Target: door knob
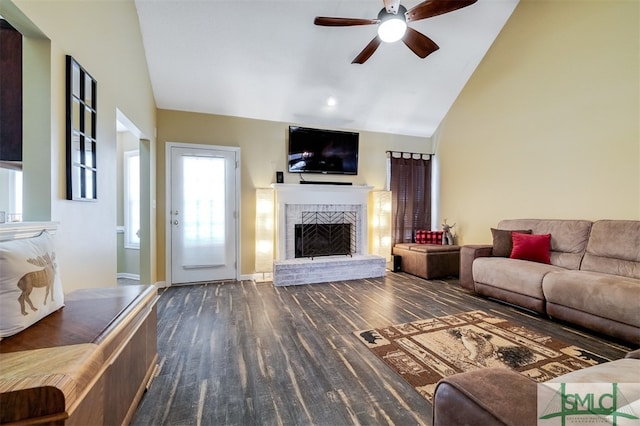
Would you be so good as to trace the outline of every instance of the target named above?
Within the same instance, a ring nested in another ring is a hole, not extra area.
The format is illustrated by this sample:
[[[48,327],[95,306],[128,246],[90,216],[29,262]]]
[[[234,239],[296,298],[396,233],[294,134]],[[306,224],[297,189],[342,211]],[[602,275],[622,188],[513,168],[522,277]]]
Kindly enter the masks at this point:
[[[178,225],[179,223],[179,221],[178,220],[174,220],[173,223],[174,225]]]

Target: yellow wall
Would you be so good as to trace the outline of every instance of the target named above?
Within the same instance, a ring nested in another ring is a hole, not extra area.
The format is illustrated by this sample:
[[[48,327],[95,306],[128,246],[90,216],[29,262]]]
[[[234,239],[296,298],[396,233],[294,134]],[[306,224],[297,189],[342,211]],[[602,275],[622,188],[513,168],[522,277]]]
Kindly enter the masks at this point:
[[[519,218],[640,219],[640,156],[639,111],[640,1],[557,1],[521,0],[516,10],[449,112],[435,138],[441,171],[441,207],[439,215],[455,222],[460,243],[485,243],[491,240],[490,228],[503,218]]]
[[[241,148],[241,192],[240,199],[241,221],[240,249],[241,253],[241,274],[254,274],[255,196],[255,188],[268,188],[275,180],[275,171],[286,171],[286,158],[289,123],[265,121],[223,116],[164,110],[158,110],[157,190],[158,204],[158,267],[157,272],[160,280],[164,280],[166,267],[164,250],[165,244],[166,203],[165,190],[165,143],[170,142],[194,143],[223,146],[233,146]],[[432,153],[432,145],[430,139],[376,133],[360,132],[359,147],[359,172],[357,176],[337,176],[307,175],[306,180],[347,181],[357,185],[370,185],[377,189],[384,189],[386,178],[386,150]],[[285,183],[299,183],[299,175],[285,173]]]
[[[44,146],[50,145],[51,152],[29,152],[24,155],[33,158],[42,155],[50,156],[51,167],[41,183],[51,186],[39,202],[46,205],[38,211],[50,210],[45,217],[34,218],[60,222],[57,243],[57,259],[61,272],[65,292],[78,288],[115,286],[116,279],[116,108],[120,110],[141,130],[145,137],[153,140],[156,111],[135,7],[133,0],[111,1],[62,1],[0,0],[0,11],[10,22],[19,21],[21,29],[29,26],[40,30],[42,38],[27,40],[28,44],[41,45],[40,50],[46,52],[41,70],[50,73],[50,93],[27,93],[27,103],[48,107],[49,122],[27,122],[25,128],[44,129]],[[98,201],[94,202],[66,201],[65,195],[65,57],[71,54],[97,81]],[[25,133],[25,145],[33,144],[35,140]],[[25,211],[25,218],[33,217],[35,213]],[[25,181],[29,179],[25,170]]]

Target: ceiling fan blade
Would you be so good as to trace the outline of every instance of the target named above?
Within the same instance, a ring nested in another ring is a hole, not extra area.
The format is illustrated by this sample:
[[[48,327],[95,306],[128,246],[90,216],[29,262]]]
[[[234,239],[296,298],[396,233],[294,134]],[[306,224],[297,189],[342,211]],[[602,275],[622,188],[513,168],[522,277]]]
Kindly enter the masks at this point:
[[[399,9],[400,1],[401,0],[383,0],[384,2],[384,6],[386,10],[388,13],[397,14]]]
[[[421,33],[413,29],[414,28],[407,27],[407,31],[402,39],[406,46],[410,48],[415,54],[421,58],[424,58],[430,54],[438,50],[439,46],[429,38]]]
[[[378,19],[367,19],[351,18],[329,17],[317,17],[313,20],[315,25],[324,26],[338,26],[336,27],[345,26],[368,25],[380,23]]]
[[[477,0],[426,0],[407,11],[406,16],[407,22],[415,21],[443,14],[463,8],[477,2]]]
[[[352,63],[362,64],[369,59],[379,46],[382,41],[379,36],[376,36],[358,55],[352,62]]]

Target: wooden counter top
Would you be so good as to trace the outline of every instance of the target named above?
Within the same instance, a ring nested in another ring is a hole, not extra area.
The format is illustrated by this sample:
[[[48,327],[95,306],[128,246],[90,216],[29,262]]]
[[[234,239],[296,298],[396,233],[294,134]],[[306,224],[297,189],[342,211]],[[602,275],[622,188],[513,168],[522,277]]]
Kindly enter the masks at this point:
[[[0,423],[23,422],[28,419],[27,423],[76,424],[109,422],[112,411],[110,406],[119,393],[107,393],[107,387],[115,380],[121,380],[125,383],[131,382],[126,400],[117,401],[119,412],[118,423],[130,418],[152,372],[157,358],[156,337],[156,313],[157,289],[153,286],[129,286],[113,288],[80,290],[65,296],[65,306],[20,333],[0,341]],[[131,362],[131,368],[141,370],[134,373],[121,368]],[[144,363],[137,366],[138,358]],[[113,365],[120,366],[114,372]]]
[[[122,287],[78,290],[65,295],[65,306],[17,334],[0,340],[0,354],[22,351],[97,342],[101,340],[101,336],[121,318],[125,310],[132,307],[132,303],[137,299],[148,297],[150,293],[157,294],[155,287],[139,285]],[[94,300],[96,303],[87,303]]]

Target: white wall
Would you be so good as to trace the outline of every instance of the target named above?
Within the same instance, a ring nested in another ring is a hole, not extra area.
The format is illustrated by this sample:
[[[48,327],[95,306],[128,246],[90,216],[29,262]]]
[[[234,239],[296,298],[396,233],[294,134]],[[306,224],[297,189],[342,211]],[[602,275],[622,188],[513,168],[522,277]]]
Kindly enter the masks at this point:
[[[25,205],[25,217],[34,220],[50,220],[59,222],[57,257],[61,271],[65,293],[76,288],[115,286],[116,280],[116,109],[122,111],[142,132],[144,137],[155,144],[155,106],[133,0],[107,1],[60,1],[0,0],[2,14],[11,22],[20,21],[21,27],[39,30],[42,35],[30,41],[40,46],[41,68],[47,73],[50,87],[25,94],[35,108],[44,107],[48,120],[30,120],[27,125],[41,133],[26,136],[25,146],[50,147],[50,152],[25,152],[25,164],[41,154],[49,166],[39,168],[50,175],[46,177],[45,194],[37,198],[39,205]],[[97,81],[98,200],[94,202],[69,201],[65,198],[65,55],[72,55]],[[25,181],[30,179],[25,171]]]

